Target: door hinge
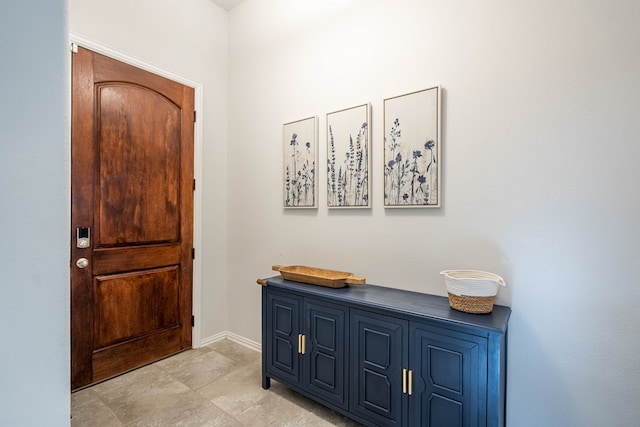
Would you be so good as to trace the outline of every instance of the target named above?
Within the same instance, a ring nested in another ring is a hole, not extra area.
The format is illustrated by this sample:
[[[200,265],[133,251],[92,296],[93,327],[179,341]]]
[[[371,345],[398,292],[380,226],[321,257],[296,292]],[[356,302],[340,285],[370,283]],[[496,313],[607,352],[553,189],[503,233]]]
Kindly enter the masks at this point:
[[[195,259],[195,248],[192,248],[192,259]]]
[[[191,326],[194,327],[195,325],[195,316],[192,315],[191,318]]]
[[[78,45],[75,43],[71,43],[70,45],[70,49],[72,53],[78,53]]]
[[[197,111],[194,110],[194,117],[193,115],[194,121],[193,119],[194,123],[197,121]]]
[[[193,182],[193,191],[197,190],[196,189],[196,180],[194,177]]]

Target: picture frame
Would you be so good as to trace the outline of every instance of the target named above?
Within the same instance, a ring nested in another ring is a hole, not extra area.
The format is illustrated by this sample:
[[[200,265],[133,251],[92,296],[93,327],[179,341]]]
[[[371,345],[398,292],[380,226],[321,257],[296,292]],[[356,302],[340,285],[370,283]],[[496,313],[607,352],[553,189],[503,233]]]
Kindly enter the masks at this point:
[[[371,166],[371,105],[367,103],[326,114],[327,162],[327,208],[371,208],[371,180],[370,176]]]
[[[317,115],[307,118],[283,124],[283,208],[316,208],[318,190],[317,169],[318,157],[317,142],[318,136]]]
[[[384,208],[420,207],[433,208],[441,208],[441,169],[441,86],[433,87],[385,99],[384,102]]]

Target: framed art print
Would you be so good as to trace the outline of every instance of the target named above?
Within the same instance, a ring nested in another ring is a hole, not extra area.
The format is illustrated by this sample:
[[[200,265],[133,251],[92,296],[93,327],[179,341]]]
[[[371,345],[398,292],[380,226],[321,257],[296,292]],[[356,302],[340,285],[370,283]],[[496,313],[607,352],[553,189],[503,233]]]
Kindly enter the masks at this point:
[[[317,118],[316,116],[284,124],[283,129],[283,151],[284,155],[283,162],[284,168],[283,172],[284,208],[317,208],[317,178],[316,174],[317,156]]]
[[[441,168],[441,89],[439,85],[430,88],[390,98],[384,99],[384,206],[389,208],[400,207],[440,207],[442,196],[440,190]]]
[[[370,208],[371,185],[370,174],[370,104],[364,104],[357,106],[326,114],[327,138],[327,204],[329,208]]]

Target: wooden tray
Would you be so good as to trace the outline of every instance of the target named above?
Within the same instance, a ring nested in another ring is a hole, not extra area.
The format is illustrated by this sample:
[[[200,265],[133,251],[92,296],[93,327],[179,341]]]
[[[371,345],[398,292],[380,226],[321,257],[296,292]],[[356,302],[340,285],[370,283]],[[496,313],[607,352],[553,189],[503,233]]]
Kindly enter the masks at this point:
[[[273,265],[271,270],[279,271],[282,276],[285,280],[290,280],[310,284],[334,288],[340,288],[350,284],[365,284],[366,277],[354,276],[352,273],[325,269],[305,266],[289,266]]]

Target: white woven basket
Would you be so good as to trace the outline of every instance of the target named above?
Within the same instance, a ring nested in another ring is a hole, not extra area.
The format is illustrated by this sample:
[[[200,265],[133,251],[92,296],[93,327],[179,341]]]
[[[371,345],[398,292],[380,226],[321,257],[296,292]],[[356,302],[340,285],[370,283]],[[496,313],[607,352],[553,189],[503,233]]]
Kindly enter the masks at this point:
[[[445,276],[445,286],[447,290],[451,307],[457,310],[472,313],[488,313],[492,311],[495,298],[498,290],[498,286],[506,286],[505,281],[501,277],[496,274],[482,271],[472,270],[446,270],[439,273]]]

